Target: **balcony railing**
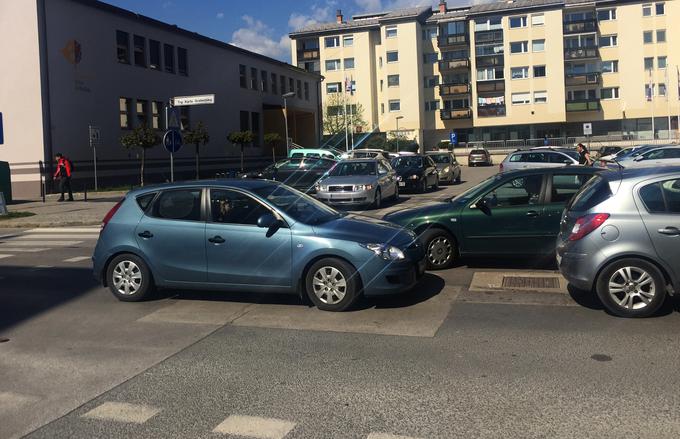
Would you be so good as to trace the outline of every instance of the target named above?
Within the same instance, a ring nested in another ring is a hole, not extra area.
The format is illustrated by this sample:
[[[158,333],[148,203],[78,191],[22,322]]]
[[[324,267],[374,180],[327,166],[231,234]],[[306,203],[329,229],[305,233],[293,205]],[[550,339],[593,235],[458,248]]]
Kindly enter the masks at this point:
[[[440,118],[443,120],[471,119],[472,117],[472,111],[468,107],[463,109],[444,109],[440,110]]]
[[[599,49],[595,46],[583,46],[585,47],[571,48],[564,48],[564,60],[579,60],[591,58],[599,58]]]
[[[469,34],[454,34],[452,35],[442,35],[438,36],[438,47],[442,48],[443,47],[447,47],[459,45],[469,45]]]
[[[600,99],[587,99],[585,100],[574,100],[566,101],[566,111],[569,112],[600,111]]]
[[[495,79],[497,80],[477,81],[477,93],[485,93],[498,92],[505,91],[505,83],[504,79]]]
[[[494,43],[498,42],[499,43],[503,42],[503,30],[492,30],[490,31],[481,31],[475,32],[475,45],[481,44]]]
[[[306,60],[317,59],[321,56],[320,55],[319,49],[308,49],[306,50],[302,50],[298,51],[298,59],[301,60]]]
[[[453,69],[465,68],[470,69],[470,61],[466,58],[467,59],[449,60],[445,60],[439,61],[439,70],[442,71],[455,70]]]
[[[565,82],[566,86],[574,86],[589,85],[598,84],[600,80],[601,76],[599,72],[590,72],[592,73],[574,74],[567,74],[565,78]]]
[[[505,105],[491,105],[487,106],[477,106],[477,117],[501,117],[506,115],[506,109]]]
[[[484,56],[476,58],[476,63],[477,67],[485,67],[504,66],[504,55],[494,55],[492,56]]]
[[[563,23],[563,33],[566,34],[591,33],[597,32],[598,28],[596,20],[586,20],[582,21],[578,21],[568,22]]]
[[[445,96],[461,94],[466,94],[470,93],[471,89],[470,85],[467,83],[445,83],[438,86],[440,87],[439,92],[440,96]]]

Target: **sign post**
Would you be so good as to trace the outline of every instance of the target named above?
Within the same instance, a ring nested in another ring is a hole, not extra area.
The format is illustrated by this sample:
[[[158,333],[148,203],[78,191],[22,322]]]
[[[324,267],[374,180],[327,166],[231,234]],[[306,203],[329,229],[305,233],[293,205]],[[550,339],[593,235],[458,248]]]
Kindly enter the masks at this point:
[[[163,138],[163,144],[166,150],[170,153],[171,175],[171,182],[174,182],[174,163],[173,154],[179,151],[182,145],[182,139],[181,134],[179,130],[173,128],[166,131]]]
[[[100,144],[101,140],[101,133],[99,127],[94,126],[90,125],[88,128],[89,132],[89,144],[93,151],[94,178],[94,187],[95,191],[98,191],[97,161],[96,146]]]
[[[583,130],[584,136],[588,138],[588,142],[587,148],[588,146],[588,152],[590,152],[590,136],[592,136],[592,123],[584,123],[583,126]]]
[[[450,136],[449,138],[451,146],[452,144],[452,148],[458,145],[457,133],[453,132],[450,132]]]

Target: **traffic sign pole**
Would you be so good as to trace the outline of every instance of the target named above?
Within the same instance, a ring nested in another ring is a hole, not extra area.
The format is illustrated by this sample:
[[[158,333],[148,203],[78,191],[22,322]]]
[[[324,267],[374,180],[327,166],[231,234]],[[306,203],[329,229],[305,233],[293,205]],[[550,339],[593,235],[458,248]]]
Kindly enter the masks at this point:
[[[174,153],[170,152],[170,164],[171,182],[174,182],[174,165],[173,154]],[[167,131],[169,129],[168,124],[168,115],[169,109],[172,105],[172,99],[170,99],[168,105],[165,109],[165,127]]]

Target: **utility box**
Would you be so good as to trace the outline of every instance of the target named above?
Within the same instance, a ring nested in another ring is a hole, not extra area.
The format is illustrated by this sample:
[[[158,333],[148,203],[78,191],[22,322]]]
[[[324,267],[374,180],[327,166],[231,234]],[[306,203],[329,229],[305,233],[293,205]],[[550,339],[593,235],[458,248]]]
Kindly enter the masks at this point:
[[[0,161],[0,191],[3,192],[5,200],[8,204],[12,202],[12,198],[11,177],[9,163],[7,162]]]

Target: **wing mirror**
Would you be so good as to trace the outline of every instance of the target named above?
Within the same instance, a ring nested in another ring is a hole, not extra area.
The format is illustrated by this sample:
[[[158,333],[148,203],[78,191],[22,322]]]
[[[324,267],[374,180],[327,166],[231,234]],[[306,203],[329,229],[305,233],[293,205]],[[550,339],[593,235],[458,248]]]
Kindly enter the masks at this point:
[[[272,236],[284,223],[273,215],[269,213],[260,216],[257,221],[257,226],[260,228],[264,228],[268,229],[267,233],[267,237]]]
[[[637,162],[644,160],[644,156],[640,155],[637,155],[639,156],[636,156],[633,160]]]
[[[470,206],[471,209],[477,209],[479,210],[486,215],[491,215],[491,210],[488,204],[485,199],[484,200],[483,198],[478,201]]]

